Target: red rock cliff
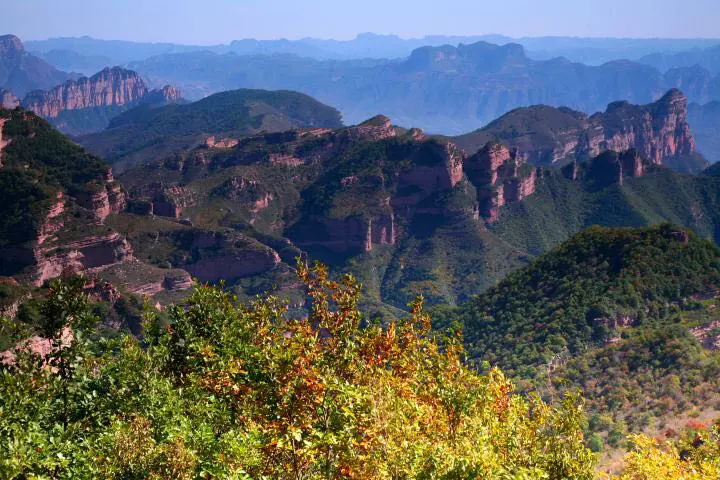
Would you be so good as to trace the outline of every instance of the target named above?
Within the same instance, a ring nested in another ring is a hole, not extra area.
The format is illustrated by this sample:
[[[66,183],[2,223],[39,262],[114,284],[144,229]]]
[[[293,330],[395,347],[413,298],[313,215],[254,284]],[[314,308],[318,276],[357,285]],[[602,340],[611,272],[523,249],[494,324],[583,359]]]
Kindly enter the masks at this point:
[[[609,105],[606,113],[594,115],[591,120],[598,128],[596,134],[588,136],[583,151],[594,157],[605,150],[623,152],[632,149],[637,150],[641,156],[649,160],[654,164],[661,165],[671,162],[679,156],[696,154],[695,141],[688,123],[688,99],[679,90],[673,89],[656,102],[652,104],[641,106],[632,105],[626,102],[617,102]]]
[[[494,142],[490,142],[483,149],[465,161],[465,172],[468,178],[476,188],[480,207],[480,214],[490,222],[496,221],[499,217],[500,208],[509,203],[521,201],[534,193],[537,175],[535,168],[527,164],[518,156],[516,151],[512,151],[504,145]]]
[[[144,82],[137,73],[117,67],[105,69],[89,78],[84,77],[74,81],[69,81],[48,91],[35,91],[28,94],[23,101],[23,106],[41,116],[53,118],[58,116],[62,110],[76,110],[85,108],[129,105],[138,102],[148,94],[148,90]]]

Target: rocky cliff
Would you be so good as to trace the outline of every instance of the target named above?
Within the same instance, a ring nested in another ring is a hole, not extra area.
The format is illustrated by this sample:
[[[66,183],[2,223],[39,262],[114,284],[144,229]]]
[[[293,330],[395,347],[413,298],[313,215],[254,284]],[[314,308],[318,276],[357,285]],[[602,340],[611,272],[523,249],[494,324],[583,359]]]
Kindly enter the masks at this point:
[[[6,119],[0,118],[0,168],[2,168],[3,164],[3,150],[9,142],[9,140],[4,139],[3,136],[3,129],[4,125],[7,121]]]
[[[167,184],[163,182],[152,182],[136,190],[133,195],[133,200],[129,202],[129,206],[133,213],[144,215],[154,215],[179,219],[184,209],[194,204],[192,193],[189,189],[179,185]]]
[[[183,100],[183,92],[178,88],[171,85],[167,85],[162,88],[148,92],[142,99],[142,103],[157,105],[164,105],[178,102]]]
[[[82,135],[104,130],[116,116],[131,108],[142,104],[165,105],[182,101],[182,94],[179,89],[168,85],[161,89],[149,91],[141,77],[133,71],[117,67],[104,69],[91,77],[85,77],[68,81],[49,90],[36,90],[29,93],[21,102],[24,107],[48,119],[56,128],[65,133],[75,135]]]
[[[606,151],[586,162],[582,163],[574,162],[563,167],[562,172],[565,177],[572,180],[581,182],[588,191],[597,191],[611,185],[623,185],[626,178],[637,178],[642,177],[655,167],[654,163],[646,158],[636,150],[632,149],[621,153],[610,150]]]
[[[127,207],[127,197],[120,184],[114,178],[112,170],[109,167],[103,183],[98,185],[90,191],[82,192],[77,193],[74,198],[79,205],[91,211],[93,215],[98,222],[103,222],[111,213],[118,213]]]
[[[240,233],[227,231],[219,232],[205,231],[195,235],[190,247],[192,252],[192,262],[182,267],[202,282],[216,282],[222,280],[231,282],[238,279],[270,270],[281,263],[281,259],[276,251]]]
[[[588,133],[580,152],[595,156],[605,150],[620,152],[635,149],[645,158],[657,165],[674,164],[684,156],[690,156],[696,153],[695,141],[688,123],[688,99],[678,89],[672,89],[656,102],[648,105],[635,106],[625,102],[616,102],[609,105],[605,113],[593,115],[589,120],[596,129]]]
[[[654,103],[643,105],[633,105],[627,102],[616,102],[609,104],[605,112],[588,117],[582,113],[563,108],[541,107],[521,108],[509,113],[480,130],[455,138],[459,145],[473,153],[488,140],[495,139],[517,149],[519,156],[536,165],[545,166],[563,165],[576,160],[584,160],[594,157],[607,150],[622,152],[633,149],[656,165],[665,165],[678,171],[697,172],[703,169],[707,163],[697,152],[694,138],[688,123],[688,100],[678,89],[672,89]]]
[[[74,81],[69,81],[48,91],[33,91],[23,99],[23,106],[39,115],[48,118],[55,118],[64,110],[76,110],[95,107],[124,106],[133,104],[138,102],[148,94],[148,90],[142,79],[134,72],[117,67],[105,69],[89,78],[84,77]]]
[[[501,207],[509,203],[521,201],[534,193],[537,174],[536,168],[525,163],[522,158],[518,157],[516,149],[512,151],[504,145],[496,142],[489,142],[484,148],[466,160],[465,165],[465,172],[468,178],[476,186],[480,215],[490,222],[494,222],[498,220]]]

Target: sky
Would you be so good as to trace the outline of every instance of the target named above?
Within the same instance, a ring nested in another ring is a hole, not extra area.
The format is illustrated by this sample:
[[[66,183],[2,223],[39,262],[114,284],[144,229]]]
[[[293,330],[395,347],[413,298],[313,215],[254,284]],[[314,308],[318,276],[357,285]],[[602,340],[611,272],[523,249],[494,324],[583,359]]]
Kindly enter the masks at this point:
[[[98,38],[207,45],[224,43],[243,38],[271,39],[282,38],[295,39],[304,37],[349,39],[362,32],[398,35],[405,38],[420,37],[431,34],[462,35],[504,34],[512,37],[557,35],[562,36],[617,37],[720,38],[720,0],[1,0],[0,34],[12,33],[25,40],[87,35]]]

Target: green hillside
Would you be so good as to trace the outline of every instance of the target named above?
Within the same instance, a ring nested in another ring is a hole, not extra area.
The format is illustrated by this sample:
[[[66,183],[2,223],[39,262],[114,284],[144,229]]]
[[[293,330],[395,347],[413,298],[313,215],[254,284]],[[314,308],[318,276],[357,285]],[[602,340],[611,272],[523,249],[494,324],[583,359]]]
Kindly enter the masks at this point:
[[[696,177],[661,169],[640,178],[626,178],[622,186],[615,184],[597,191],[588,191],[581,182],[573,182],[554,172],[548,172],[538,184],[536,193],[521,203],[509,205],[502,209],[500,221],[490,227],[491,231],[519,250],[535,255],[541,254],[582,229],[593,225],[639,227],[669,222],[690,228],[704,238],[715,239],[720,221],[720,179],[712,177]]]
[[[617,322],[621,316],[634,320],[660,316],[666,303],[675,303],[720,284],[720,248],[684,230],[665,224],[657,227],[634,229],[592,227],[582,232],[538,259],[529,266],[510,275],[488,291],[459,308],[457,313],[465,328],[466,340],[472,357],[501,365],[525,377],[537,376],[536,369],[551,360],[553,356],[567,352],[572,355],[581,352],[590,345],[606,342],[614,332],[608,325]]]
[[[456,325],[462,329],[470,361],[483,369],[486,361],[509,372],[523,391],[540,391],[548,398],[560,398],[564,392],[580,390],[587,401],[592,418],[588,428],[597,434],[595,444],[612,449],[622,446],[628,432],[658,432],[674,418],[689,413],[714,415],[718,409],[720,381],[720,359],[715,346],[720,339],[717,309],[720,304],[714,293],[720,282],[720,248],[688,231],[668,224],[647,228],[588,228],[540,257],[530,265],[511,274],[483,294],[456,308],[438,307],[435,316],[437,326]]]
[[[80,138],[80,142],[91,151],[122,167],[132,164],[135,160],[152,156],[161,156],[176,150],[188,149],[203,140],[203,135],[214,134],[239,137],[262,131],[281,131],[299,128],[337,128],[342,126],[340,112],[300,93],[288,91],[247,90],[241,89],[216,94],[194,103],[181,105],[177,104],[163,106],[143,105],[130,110],[112,119],[107,130]]]
[[[22,109],[0,110],[0,119],[7,119],[2,128],[3,140],[10,142],[2,150],[2,167],[0,171],[0,190],[2,197],[0,204],[0,247],[22,243],[34,238],[41,217],[49,206],[53,194],[61,190],[70,195],[91,191],[104,183],[108,167],[102,160],[89,154],[55,130],[49,123],[33,114]],[[12,259],[0,259],[0,265]]]

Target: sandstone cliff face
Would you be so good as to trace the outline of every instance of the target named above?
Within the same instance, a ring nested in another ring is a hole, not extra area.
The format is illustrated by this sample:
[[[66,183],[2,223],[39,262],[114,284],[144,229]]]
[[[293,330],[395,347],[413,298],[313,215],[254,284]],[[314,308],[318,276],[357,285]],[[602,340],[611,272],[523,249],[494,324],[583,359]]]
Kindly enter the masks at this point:
[[[276,267],[281,263],[280,257],[276,251],[241,234],[234,232],[201,232],[194,240],[192,245],[194,261],[183,268],[202,282],[216,282],[220,280],[233,281],[240,278],[264,272]]]
[[[2,152],[4,148],[5,147],[9,144],[9,140],[5,140],[3,137],[3,128],[5,124],[7,121],[6,119],[0,118],[0,168],[2,168],[3,164],[2,156],[3,154]]]
[[[33,268],[30,274],[32,283],[40,287],[45,281],[67,273],[85,273],[102,270],[133,259],[133,252],[129,243],[119,233],[114,232],[98,235],[89,235],[70,241],[58,239],[58,234],[62,232],[65,226],[66,203],[68,199],[59,191],[55,200],[46,214],[40,226],[34,246],[19,246],[9,253]],[[97,212],[93,211],[97,219]]]
[[[265,188],[257,181],[244,178],[244,177],[237,176],[231,178],[215,189],[214,193],[236,202],[240,203],[252,213],[258,213],[268,208],[274,199],[274,195]]]
[[[111,169],[108,169],[105,179],[105,184],[98,186],[96,191],[77,194],[75,198],[76,202],[81,206],[91,211],[98,222],[103,222],[111,213],[118,213],[127,207],[127,197],[121,186],[115,180]]]
[[[407,209],[419,203],[422,199],[435,192],[451,190],[463,179],[463,168],[464,152],[451,142],[440,142],[432,140],[424,142],[421,148],[417,153],[409,170],[402,173],[398,180],[398,195],[392,198],[391,202],[394,207]]]
[[[167,185],[161,182],[154,182],[144,186],[140,191],[133,194],[133,200],[130,202],[133,213],[148,215],[152,214],[165,217],[175,218],[179,218],[184,210],[194,204],[194,199],[190,190],[185,187],[177,185]]]
[[[527,164],[506,146],[495,142],[490,142],[481,150],[465,161],[465,172],[469,179],[477,189],[480,215],[490,222],[498,221],[500,208],[507,204],[524,200],[535,192],[537,173],[535,168]]]
[[[227,149],[232,148],[238,145],[239,140],[231,138],[224,138],[220,139],[215,136],[211,136],[206,139],[206,146],[209,148]]]
[[[672,89],[657,101],[646,105],[633,105],[627,102],[616,102],[609,104],[605,112],[588,117],[584,114],[564,108],[559,109],[543,106],[523,108],[509,113],[480,130],[457,138],[460,145],[473,152],[490,139],[494,139],[518,150],[517,157],[529,163],[540,166],[564,165],[575,160],[584,160],[594,157],[607,150],[622,152],[633,149],[656,165],[664,165],[676,170],[696,173],[708,165],[696,151],[696,144],[688,123],[688,99],[678,90]]]
[[[163,105],[177,102],[183,100],[183,92],[178,88],[171,85],[167,85],[162,88],[150,91],[142,99],[142,103],[150,104]]]
[[[123,262],[133,260],[133,251],[128,242],[117,232],[112,232],[104,235],[89,236],[72,242],[65,242],[46,248],[39,246],[32,251],[36,266],[32,275],[34,284],[39,286],[48,280],[69,272],[74,273],[80,273],[97,272]]]
[[[70,81],[49,91],[34,91],[27,95],[23,101],[23,106],[46,118],[56,118],[63,110],[76,110],[85,108],[130,105],[139,101],[148,94],[148,90],[142,79],[134,72],[117,67],[105,69],[90,78],[84,77],[74,81]]]
[[[355,216],[344,218],[315,217],[308,228],[314,230],[314,235],[305,239],[300,243],[304,247],[321,247],[334,253],[355,252],[370,252],[378,245],[396,245],[398,232],[394,213],[389,213],[370,217],[360,216]]]
[[[601,135],[588,136],[589,140],[584,146],[584,152],[594,157],[606,149],[621,152],[634,149],[654,164],[661,165],[678,156],[695,154],[696,150],[695,141],[687,121],[688,111],[688,99],[678,90],[673,89],[655,103],[643,106],[634,106],[624,102],[610,104],[605,113],[591,117],[591,121],[602,128]]]
[[[382,115],[379,115],[356,126],[345,129],[344,132],[350,139],[358,140],[374,141],[394,137],[398,134],[393,127],[390,119]]]
[[[619,153],[609,150],[605,151],[596,157],[584,163],[573,162],[562,169],[562,173],[566,178],[577,181],[582,181],[591,191],[598,190],[614,184],[623,185],[625,178],[643,177],[653,165],[653,161],[645,159],[638,151],[632,149],[625,152]]]

